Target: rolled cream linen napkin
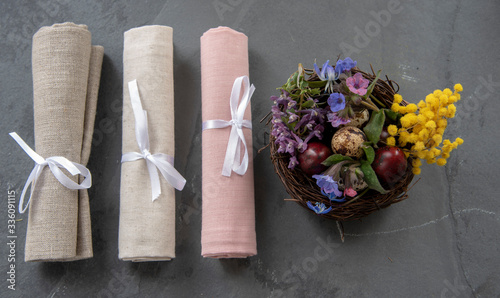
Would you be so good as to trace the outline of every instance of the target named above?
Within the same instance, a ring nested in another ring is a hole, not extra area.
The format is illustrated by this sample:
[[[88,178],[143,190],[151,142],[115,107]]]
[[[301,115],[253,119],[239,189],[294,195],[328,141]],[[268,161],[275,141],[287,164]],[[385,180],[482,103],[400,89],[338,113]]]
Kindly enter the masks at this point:
[[[231,128],[230,126],[222,129],[207,129],[202,132],[202,231],[201,236],[202,256],[212,258],[243,258],[257,254],[255,224],[254,187],[253,165],[252,134],[251,129],[243,128],[244,135],[249,153],[249,166],[243,177],[233,172],[229,178],[221,175]],[[202,122],[218,119],[231,121],[230,104],[229,100],[235,79],[241,76],[248,76],[249,72],[248,55],[248,39],[246,35],[226,27],[220,27],[206,31],[201,38]],[[245,111],[244,119],[251,120],[251,108],[249,104]]]
[[[90,154],[103,56],[104,52],[102,46],[92,46],[90,33],[85,25],[76,25],[72,23],[65,23],[41,28],[33,37],[32,60],[34,99],[35,151],[43,157],[62,156],[74,162],[86,165]],[[49,168],[45,167],[38,181],[30,203],[25,252],[25,261],[71,261],[93,257],[90,220],[89,199],[87,190],[74,190],[66,188],[54,177]],[[75,182],[78,177],[72,177]]]
[[[138,88],[143,109],[147,114],[150,148],[151,154],[160,153],[167,154],[173,157],[175,152],[174,115],[174,97],[172,28],[165,26],[146,26],[132,29],[124,33],[124,46],[123,63],[124,67],[123,100],[123,129],[122,150],[124,154],[130,152],[140,152],[136,138],[134,114],[131,103],[128,85],[130,81],[137,80]],[[175,189],[160,175],[161,193],[157,199],[153,201],[151,195],[152,191],[150,177],[145,159],[140,159],[135,161],[122,163],[121,174],[119,231],[119,259],[130,261],[157,261],[170,260],[175,257]]]

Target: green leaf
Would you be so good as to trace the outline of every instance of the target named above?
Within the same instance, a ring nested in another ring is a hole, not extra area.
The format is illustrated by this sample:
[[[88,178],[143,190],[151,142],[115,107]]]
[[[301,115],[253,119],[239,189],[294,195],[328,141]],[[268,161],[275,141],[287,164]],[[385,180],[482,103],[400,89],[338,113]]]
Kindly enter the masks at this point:
[[[367,93],[362,97],[365,99],[367,99],[369,97],[373,90],[376,84],[376,83],[380,76],[382,70],[379,70],[375,78],[372,82],[367,89]]]
[[[339,154],[335,154],[330,156],[322,162],[323,165],[328,166],[328,167],[333,165],[342,161],[349,160],[354,160],[350,157]]]
[[[387,109],[383,109],[386,116],[387,117],[392,120],[395,121],[399,118],[397,117],[402,117],[400,116],[402,115],[397,112]]]
[[[319,88],[313,88],[315,89],[310,89],[309,94],[310,92],[311,96],[320,95],[321,91]]]
[[[377,144],[380,138],[380,135],[382,131],[385,120],[385,114],[383,110],[378,110],[380,111],[373,111],[369,122],[363,129],[369,141],[373,142],[373,144]]]
[[[301,81],[300,86],[301,89],[305,89],[308,88],[308,82],[306,81]]]
[[[286,124],[289,129],[293,130],[295,127],[297,123],[298,122],[290,123],[288,122],[289,118],[284,116],[281,117],[281,118],[284,124]]]
[[[361,161],[361,166],[360,168],[364,175],[363,180],[368,184],[369,188],[373,189],[383,194],[387,193],[387,192],[381,185],[373,169],[370,164],[366,161],[362,160],[364,161]]]
[[[298,72],[296,72],[291,76],[292,77],[288,79],[287,84],[286,83],[287,88],[292,89],[293,89],[292,87],[296,86],[297,76],[298,78]]]
[[[313,106],[315,102],[312,100],[308,100],[304,102],[301,106],[301,107],[306,108],[306,109],[311,107]]]
[[[373,147],[371,146],[362,146],[363,151],[364,150],[366,157],[368,163],[371,164],[373,161],[375,157],[375,152]]]
[[[308,81],[308,83],[309,87],[314,88],[321,88],[325,86],[326,86],[327,81]]]

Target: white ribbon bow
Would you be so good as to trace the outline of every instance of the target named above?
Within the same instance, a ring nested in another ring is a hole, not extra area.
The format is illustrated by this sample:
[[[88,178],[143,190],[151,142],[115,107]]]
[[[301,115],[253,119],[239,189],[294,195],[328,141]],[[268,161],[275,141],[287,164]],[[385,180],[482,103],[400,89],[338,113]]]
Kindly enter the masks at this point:
[[[83,165],[73,162],[62,156],[55,156],[45,159],[28,146],[17,133],[11,131],[10,135],[20,146],[36,163],[36,164],[28,178],[22,192],[19,204],[19,213],[23,214],[29,206],[38,179],[42,172],[44,167],[48,165],[56,179],[67,188],[76,190],[79,189],[86,189],[90,188],[92,184],[90,171]],[[62,172],[59,168],[64,168],[74,176],[78,174],[82,175],[85,179],[79,184],[72,180]],[[27,190],[31,184],[31,190],[29,199],[25,207],[23,208],[25,195]]]
[[[210,120],[203,122],[202,127],[203,130],[208,129],[223,128],[231,126],[231,130],[222,171],[222,176],[231,177],[231,170],[240,175],[244,175],[248,168],[249,160],[247,146],[242,128],[244,127],[252,129],[252,124],[250,120],[245,120],[243,119],[245,111],[250,101],[252,95],[255,89],[254,85],[250,85],[248,76],[242,76],[235,79],[232,90],[230,99],[231,121],[221,120]],[[245,150],[243,159],[240,164],[240,154],[241,144],[242,142]],[[243,94],[240,101],[240,97],[243,82]]]
[[[157,170],[157,168],[170,185],[179,190],[184,188],[186,181],[182,175],[174,168],[173,164],[174,162],[172,157],[166,154],[159,153],[153,154],[149,153],[150,147],[147,120],[147,114],[145,110],[143,110],[138,89],[137,80],[132,80],[128,84],[131,102],[135,118],[135,130],[137,142],[141,153],[135,152],[131,152],[123,154],[121,162],[128,162],[141,159],[145,159],[150,177],[152,192],[152,201],[155,201],[161,193],[160,179]]]

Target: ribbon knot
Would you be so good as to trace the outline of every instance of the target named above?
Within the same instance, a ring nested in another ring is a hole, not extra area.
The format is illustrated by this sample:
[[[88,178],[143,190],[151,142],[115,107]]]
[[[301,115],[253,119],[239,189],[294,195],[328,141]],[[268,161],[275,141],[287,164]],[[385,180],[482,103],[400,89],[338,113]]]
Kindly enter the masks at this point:
[[[237,129],[242,129],[243,125],[243,123],[236,120],[231,120],[229,121],[231,125],[236,126]]]
[[[160,179],[158,174],[158,170],[170,185],[179,190],[184,188],[186,181],[182,175],[173,166],[174,161],[172,157],[166,154],[159,153],[151,154],[150,147],[147,120],[147,114],[145,110],[143,110],[138,89],[137,81],[133,80],[128,83],[130,97],[135,119],[135,127],[136,139],[141,153],[135,152],[130,152],[123,154],[121,162],[126,162],[135,161],[141,159],[145,159],[150,177],[152,192],[152,201],[155,201],[161,193]]]
[[[245,111],[255,90],[254,84],[250,85],[248,76],[242,76],[235,79],[230,98],[230,102],[231,120],[208,120],[202,123],[202,130],[211,129],[223,128],[231,126],[231,130],[226,151],[222,172],[222,176],[230,177],[232,171],[240,175],[244,175],[248,168],[249,159],[247,146],[243,132],[243,128],[252,129],[252,124],[250,120],[243,120]],[[241,156],[240,158],[241,144],[244,148],[244,155],[240,163]],[[243,93],[241,96],[242,90],[243,86]]]
[[[151,156],[153,155],[148,151],[150,150],[144,149],[142,151],[144,159],[149,159],[150,155]]]
[[[36,164],[29,176],[26,182],[21,195],[19,203],[19,213],[23,214],[29,206],[37,181],[45,166],[49,166],[51,171],[57,180],[67,188],[76,190],[79,189],[86,189],[90,188],[92,184],[90,171],[84,166],[78,163],[72,162],[66,158],[61,156],[55,156],[45,159],[28,146],[20,136],[16,132],[11,132],[10,135],[27,154],[34,160]],[[59,169],[64,167],[70,174],[74,176],[79,174],[83,176],[84,180],[79,184],[72,180]],[[31,186],[30,196],[25,207],[24,204],[25,195],[30,184]]]

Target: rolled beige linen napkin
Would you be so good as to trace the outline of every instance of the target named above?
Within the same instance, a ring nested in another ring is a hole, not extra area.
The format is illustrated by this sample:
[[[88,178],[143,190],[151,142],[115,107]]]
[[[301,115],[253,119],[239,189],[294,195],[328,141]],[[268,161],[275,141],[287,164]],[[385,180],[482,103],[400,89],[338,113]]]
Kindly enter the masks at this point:
[[[242,128],[248,150],[248,168],[244,176],[233,172],[229,178],[221,174],[225,159],[228,142],[232,129],[230,125],[226,128],[204,129],[202,133],[202,229],[201,240],[203,256],[213,258],[243,258],[257,254],[256,244],[253,167],[252,134],[251,128]],[[235,80],[241,76],[248,76],[249,72],[248,55],[248,39],[246,35],[226,27],[220,27],[206,31],[201,38],[202,119],[204,126],[207,121],[219,119],[227,121],[232,119],[230,107],[230,98]],[[244,120],[251,120],[251,109],[249,104],[244,113]]]
[[[43,157],[62,156],[73,162],[87,164],[90,153],[103,55],[103,47],[91,45],[91,35],[86,26],[64,23],[42,28],[33,36],[32,61],[34,100],[34,116],[36,152]],[[59,182],[50,171],[49,167],[45,167],[38,180],[30,203],[25,252],[25,261],[70,261],[93,257],[90,221],[89,200],[87,190],[68,189]],[[77,183],[78,177],[71,178]]]
[[[124,73],[123,96],[123,126],[122,151],[124,155],[130,152],[141,152],[136,137],[136,121],[131,101],[129,82],[136,80],[143,110],[147,112],[147,119],[150,149],[152,155],[160,153],[173,157],[175,152],[173,58],[172,28],[165,26],[145,26],[132,29],[124,33],[124,48],[123,61]],[[142,159],[124,163],[122,158],[120,198],[119,237],[119,259],[129,261],[163,261],[175,258],[175,190],[166,180],[160,177],[161,194],[153,201],[151,179],[146,160]]]

